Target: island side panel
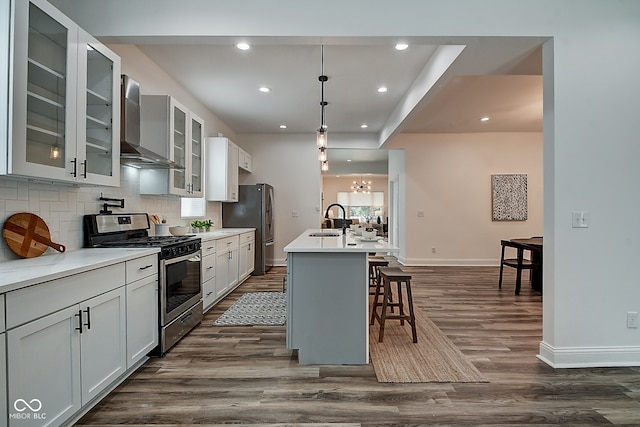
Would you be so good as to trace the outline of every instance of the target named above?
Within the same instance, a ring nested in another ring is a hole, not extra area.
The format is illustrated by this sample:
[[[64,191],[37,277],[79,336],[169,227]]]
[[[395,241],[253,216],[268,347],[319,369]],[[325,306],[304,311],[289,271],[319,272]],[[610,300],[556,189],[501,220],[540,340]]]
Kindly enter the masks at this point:
[[[298,358],[300,364],[365,364],[369,363],[368,346],[368,297],[367,252],[352,253],[320,252],[288,252],[288,275],[287,292],[288,306],[287,329],[287,348],[298,349]]]

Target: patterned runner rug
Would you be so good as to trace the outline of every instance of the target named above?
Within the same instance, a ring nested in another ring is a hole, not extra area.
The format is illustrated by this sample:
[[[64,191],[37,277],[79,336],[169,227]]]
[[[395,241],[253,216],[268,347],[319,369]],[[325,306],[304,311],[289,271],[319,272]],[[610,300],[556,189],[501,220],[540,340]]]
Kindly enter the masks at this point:
[[[286,320],[286,303],[285,294],[281,292],[256,292],[244,294],[226,311],[212,324],[215,326],[269,326],[284,325]]]
[[[369,336],[370,340],[370,358],[374,368],[378,382],[405,383],[434,382],[488,382],[483,376],[456,346],[426,315],[423,311],[416,307],[415,312],[418,343],[412,343],[411,328],[407,322],[401,327],[399,320],[387,320],[385,326],[384,339],[382,343],[378,343],[379,331],[379,325],[377,321],[370,328]]]

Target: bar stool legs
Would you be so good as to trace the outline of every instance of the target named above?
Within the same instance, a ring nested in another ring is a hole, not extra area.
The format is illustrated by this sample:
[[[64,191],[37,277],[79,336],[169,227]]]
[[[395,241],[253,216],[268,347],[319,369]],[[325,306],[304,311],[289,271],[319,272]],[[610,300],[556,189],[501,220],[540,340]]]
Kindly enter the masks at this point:
[[[398,268],[380,267],[378,270],[378,276],[371,315],[370,324],[372,326],[377,318],[380,326],[379,338],[378,341],[383,343],[385,323],[387,319],[399,319],[402,326],[406,320],[411,325],[413,342],[417,344],[417,335],[415,321],[415,317],[410,282],[411,276]],[[396,281],[398,297],[396,302],[391,302],[391,283]],[[405,313],[405,306],[402,294],[402,285],[406,288],[408,309],[409,313]],[[398,307],[400,313],[396,314],[387,314],[387,308]],[[378,307],[381,307],[381,312],[378,314]],[[379,301],[382,292],[382,302]]]

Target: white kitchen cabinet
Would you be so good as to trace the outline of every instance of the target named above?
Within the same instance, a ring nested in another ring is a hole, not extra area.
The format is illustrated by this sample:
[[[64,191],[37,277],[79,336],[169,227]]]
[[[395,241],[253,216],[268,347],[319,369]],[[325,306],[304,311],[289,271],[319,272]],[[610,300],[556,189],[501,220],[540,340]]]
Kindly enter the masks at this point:
[[[127,361],[127,369],[134,367],[138,362],[144,358],[158,345],[159,336],[158,327],[158,304],[159,300],[158,289],[158,277],[156,273],[154,275],[126,284],[126,309],[127,321],[126,325]]]
[[[202,240],[202,264],[201,262],[202,269],[201,273],[202,281],[203,303],[203,308],[205,312],[213,306],[216,301],[216,286],[215,282],[216,272],[216,244],[215,240]]]
[[[4,308],[4,295],[0,293],[0,414],[8,414],[7,390],[6,353],[6,341]],[[8,417],[0,417],[0,427],[7,427]]]
[[[141,145],[149,148],[156,153],[169,159],[179,166],[175,169],[141,169],[140,174],[140,194],[168,194],[186,197],[201,197],[203,180],[202,171],[202,164],[204,121],[191,112],[174,98],[167,95],[143,95],[141,99]]]
[[[119,157],[120,153],[119,136],[120,105],[119,100],[120,58],[89,35],[45,0],[14,2],[13,29],[13,56],[11,60],[11,74],[13,81],[12,103],[9,107],[12,122],[11,135],[1,145],[3,160],[0,166],[0,174],[39,178],[73,183],[120,186]]]
[[[238,202],[238,146],[225,137],[208,137],[206,140],[206,147],[205,151],[206,159],[206,186],[205,191],[207,200],[211,201],[234,202]]]
[[[8,331],[8,369],[9,403],[25,397],[38,397],[46,411],[46,423],[60,424],[101,392],[126,371],[125,310],[125,300],[124,287],[111,291]],[[34,419],[29,420],[21,419],[10,419],[10,425],[41,425],[43,420]]]
[[[80,360],[82,389],[81,396],[83,405],[87,403],[123,374],[126,370],[126,303],[125,288],[122,287],[98,296],[80,304],[79,308],[82,312],[82,327],[80,331]]]
[[[252,156],[244,150],[242,148],[238,147],[239,153],[239,160],[238,164],[240,171],[242,171],[250,173],[252,172]]]
[[[159,343],[159,327],[158,320],[159,316],[158,259],[156,254],[146,256],[125,262],[126,292],[126,349],[127,369],[136,367],[139,361],[146,357]]]
[[[46,423],[52,426],[63,424],[86,404],[99,395],[126,373],[125,263],[117,263],[9,292],[5,295],[6,303],[8,402],[14,402],[18,399],[39,399],[46,411]],[[9,418],[10,426],[42,425],[45,421],[38,419],[36,410],[29,419]]]
[[[0,334],[0,414],[8,414],[7,389],[6,366],[6,335],[4,332]],[[7,427],[8,417],[0,417],[0,427]]]
[[[34,419],[40,412],[30,411],[30,419],[9,418],[9,426],[40,426],[46,423],[53,426],[60,425],[81,408],[80,345],[80,335],[75,329],[79,327],[78,310],[78,305],[64,309],[11,330],[7,331],[7,347],[8,401],[12,403],[21,398],[29,402],[37,398],[46,410],[46,420]]]
[[[254,271],[255,263],[255,231],[240,234],[239,259],[239,281],[242,282]]]
[[[233,236],[216,240],[216,261],[215,266],[216,274],[215,278],[216,296],[216,300],[221,298],[233,290],[239,282],[238,280],[239,266],[238,254],[239,246],[239,236]]]

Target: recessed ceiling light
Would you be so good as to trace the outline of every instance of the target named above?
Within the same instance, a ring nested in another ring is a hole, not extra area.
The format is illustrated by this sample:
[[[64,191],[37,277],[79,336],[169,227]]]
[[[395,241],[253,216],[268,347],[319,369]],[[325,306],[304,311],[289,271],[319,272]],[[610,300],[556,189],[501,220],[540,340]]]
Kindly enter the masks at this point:
[[[480,120],[480,121],[485,122],[489,121],[490,119],[490,117],[485,117],[487,116],[483,117]]]
[[[287,125],[283,124],[282,123],[279,127],[281,128],[279,129],[286,129],[287,127]]]
[[[247,43],[240,43],[236,44],[236,46],[237,49],[245,51],[250,49],[250,45]]]
[[[407,49],[409,45],[405,43],[399,43],[395,45],[395,49],[399,51],[402,51]]]
[[[364,129],[369,127],[368,126],[366,123],[364,123],[359,126]]]
[[[267,93],[271,91],[271,89],[269,87],[265,86],[261,86],[259,89],[260,92]]]
[[[351,162],[353,160],[349,159],[348,158],[347,162]]]
[[[380,87],[376,90],[380,93],[384,93],[387,92],[387,88],[384,86]]]

